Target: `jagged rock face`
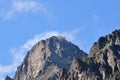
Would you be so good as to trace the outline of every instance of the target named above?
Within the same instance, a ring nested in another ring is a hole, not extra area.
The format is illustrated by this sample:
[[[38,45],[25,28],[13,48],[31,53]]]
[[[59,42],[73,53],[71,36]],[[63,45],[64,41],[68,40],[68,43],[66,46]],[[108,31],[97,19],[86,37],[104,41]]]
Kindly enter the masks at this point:
[[[97,53],[98,55],[100,51],[102,54],[102,51],[110,47],[111,46],[116,45],[120,45],[120,30],[116,30],[114,31],[110,34],[105,36],[106,37],[100,37],[97,42],[94,43],[90,51],[90,55],[87,56],[92,57],[94,56],[94,58]]]
[[[59,37],[52,37],[46,40],[43,40],[38,43],[29,51],[24,60],[22,64],[18,67],[14,80],[120,80],[120,30],[116,30],[111,33],[112,34],[107,35],[104,37],[100,37],[97,42],[94,43],[92,47],[88,56],[86,58],[86,54],[76,46],[69,42],[64,39],[65,38]]]
[[[33,47],[28,53],[24,59],[22,64],[18,67],[15,75],[14,80],[55,80],[59,79],[59,73],[64,67],[67,70],[69,70],[71,62],[72,62],[73,58],[77,57],[78,58],[83,58],[81,57],[88,55],[85,53],[76,46],[73,44],[65,40],[66,39],[60,36],[56,37],[54,36],[46,40],[42,40],[39,42],[34,46]]]
[[[5,80],[14,80],[8,76],[6,76]]]
[[[115,30],[115,31],[108,35],[104,37],[100,37],[98,41],[94,43],[88,56],[88,57],[81,59],[77,59],[73,60],[72,64],[69,71],[66,73],[63,74],[68,76],[66,77],[62,76],[64,77],[60,80],[120,80],[120,30]]]

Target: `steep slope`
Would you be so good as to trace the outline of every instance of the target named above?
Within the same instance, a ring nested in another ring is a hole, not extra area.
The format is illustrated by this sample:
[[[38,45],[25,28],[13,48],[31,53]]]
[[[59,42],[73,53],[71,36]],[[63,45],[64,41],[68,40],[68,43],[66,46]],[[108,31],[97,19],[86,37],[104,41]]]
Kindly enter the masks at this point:
[[[98,39],[98,41],[94,43],[92,47],[88,56],[87,55],[86,53],[85,53],[76,46],[73,44],[65,40],[66,39],[60,36],[57,37],[53,36],[46,40],[43,40],[37,43],[28,53],[24,59],[23,62],[18,68],[15,75],[14,80],[120,80],[120,30],[116,30],[112,32],[112,33]],[[7,80],[12,80],[11,78],[7,76],[6,79]]]
[[[82,58],[83,56],[87,56],[87,54],[81,50],[76,46],[73,44],[69,42],[64,38],[60,36],[54,36],[52,37],[51,37],[45,40],[42,40],[39,42],[34,46],[32,48],[27,54],[22,63],[17,69],[14,79],[15,80],[55,80],[59,79],[60,71],[65,68],[68,71],[70,67],[71,63],[73,59],[73,58],[77,57],[78,58]]]
[[[105,36],[106,37],[100,37],[97,42],[94,43],[87,58],[79,59],[74,59],[73,61],[70,69],[69,72],[68,72],[61,74],[61,80],[120,80],[120,30],[116,30],[114,31],[110,34]],[[62,77],[62,75],[66,75],[68,77]]]
[[[5,80],[14,80],[8,76],[6,76]]]

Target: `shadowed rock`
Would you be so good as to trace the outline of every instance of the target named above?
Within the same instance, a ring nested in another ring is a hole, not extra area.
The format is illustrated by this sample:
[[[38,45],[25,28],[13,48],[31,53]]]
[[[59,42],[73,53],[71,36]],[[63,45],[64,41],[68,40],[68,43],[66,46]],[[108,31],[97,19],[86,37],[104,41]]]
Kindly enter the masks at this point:
[[[17,69],[14,79],[15,80],[57,80],[59,75],[59,73],[63,68],[67,70],[66,72],[68,71],[72,62],[73,58],[77,57],[78,58],[82,58],[83,56],[86,57],[87,55],[86,53],[81,50],[75,45],[68,41],[63,37],[59,36],[55,36],[51,37],[45,40],[42,40],[32,47],[30,51],[28,51],[28,53],[25,57],[22,63]]]
[[[8,76],[6,76],[5,80],[14,80]]]

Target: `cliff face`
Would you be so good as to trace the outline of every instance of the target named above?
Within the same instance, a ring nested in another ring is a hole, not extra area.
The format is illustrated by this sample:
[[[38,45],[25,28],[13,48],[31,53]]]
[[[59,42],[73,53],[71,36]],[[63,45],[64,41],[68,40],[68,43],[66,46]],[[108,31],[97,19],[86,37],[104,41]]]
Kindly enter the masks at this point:
[[[6,76],[5,80],[14,80],[8,76]]]
[[[71,63],[73,59],[73,58],[77,57],[78,58],[82,58],[83,56],[87,56],[87,54],[81,50],[76,46],[73,44],[69,42],[64,38],[60,36],[55,37],[54,35],[53,37],[51,37],[45,40],[42,40],[39,42],[34,46],[32,48],[27,54],[22,63],[17,69],[14,79],[15,80],[57,80],[59,77],[59,73],[64,67],[67,70],[69,70]]]
[[[48,40],[43,40],[37,43],[28,53],[24,59],[22,64],[17,68],[16,74],[14,78],[14,80],[120,80],[120,30],[116,30],[112,32],[112,33],[98,39],[98,41],[94,43],[92,47],[88,56],[87,55],[87,54],[78,48],[78,47],[71,43],[65,40],[65,38],[59,36],[57,37],[53,36],[53,37],[46,39]],[[5,80],[11,80],[11,78],[7,77],[10,78]]]
[[[81,59],[77,59],[73,60],[71,67],[68,73],[64,75],[67,75],[67,77],[65,78],[60,79],[63,80],[120,80],[120,30],[116,30],[114,31],[110,34],[105,36],[106,37],[100,37],[97,42],[94,43],[92,47],[88,56],[88,57]],[[63,75],[65,74],[61,74]]]

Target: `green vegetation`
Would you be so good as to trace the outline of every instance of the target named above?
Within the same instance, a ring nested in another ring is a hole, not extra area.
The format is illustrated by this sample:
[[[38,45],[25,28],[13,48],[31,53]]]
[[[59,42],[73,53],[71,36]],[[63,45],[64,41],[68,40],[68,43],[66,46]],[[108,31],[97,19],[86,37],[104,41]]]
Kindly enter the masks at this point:
[[[102,52],[100,52],[100,53],[96,55],[96,59],[99,60],[102,56]]]

